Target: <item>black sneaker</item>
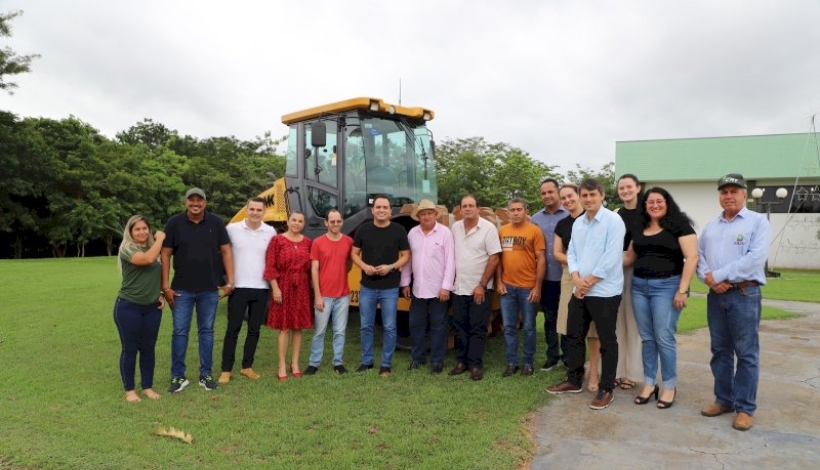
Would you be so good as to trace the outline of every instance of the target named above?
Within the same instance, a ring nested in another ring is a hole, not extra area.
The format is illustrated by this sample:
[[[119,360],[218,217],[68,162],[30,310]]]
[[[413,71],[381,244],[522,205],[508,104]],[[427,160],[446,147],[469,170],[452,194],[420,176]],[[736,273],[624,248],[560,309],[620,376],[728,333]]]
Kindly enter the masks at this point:
[[[171,383],[168,389],[168,393],[174,393],[181,392],[190,382],[184,377],[178,377],[172,378]]]
[[[441,364],[433,364],[431,368],[431,374],[438,375],[436,374],[441,374],[443,371],[443,365]]]
[[[418,369],[421,365],[418,361],[412,360],[408,367],[408,370],[414,370]]]
[[[366,371],[374,368],[374,365],[372,364],[366,365],[368,364],[360,364],[360,365],[356,370],[356,372],[364,372]]]
[[[200,376],[199,385],[203,387],[206,391],[210,391],[218,388],[218,385],[211,375],[205,376]]]
[[[382,377],[389,377],[392,371],[390,367],[381,367],[379,371],[379,376]]]
[[[559,361],[557,360],[551,359],[547,359],[547,360],[542,366],[540,370],[543,371],[549,371],[553,369],[558,365]]]
[[[337,365],[333,367],[335,373],[340,375],[344,374],[348,372],[344,365]]]
[[[311,375],[315,375],[318,372],[319,368],[314,366],[310,365],[303,371],[303,374],[307,376]]]

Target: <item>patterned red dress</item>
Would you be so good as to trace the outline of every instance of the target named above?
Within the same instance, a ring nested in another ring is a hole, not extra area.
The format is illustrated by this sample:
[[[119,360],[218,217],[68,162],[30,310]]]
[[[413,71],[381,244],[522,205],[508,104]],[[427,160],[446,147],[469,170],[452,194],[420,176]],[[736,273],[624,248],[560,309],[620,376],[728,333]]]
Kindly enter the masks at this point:
[[[265,280],[276,279],[279,287],[282,292],[282,304],[277,303],[271,300],[267,326],[273,329],[312,329],[313,323],[312,298],[310,291],[310,260],[311,240],[305,236],[300,242],[294,242],[282,235],[272,238],[268,246],[266,254],[266,265],[264,275]]]

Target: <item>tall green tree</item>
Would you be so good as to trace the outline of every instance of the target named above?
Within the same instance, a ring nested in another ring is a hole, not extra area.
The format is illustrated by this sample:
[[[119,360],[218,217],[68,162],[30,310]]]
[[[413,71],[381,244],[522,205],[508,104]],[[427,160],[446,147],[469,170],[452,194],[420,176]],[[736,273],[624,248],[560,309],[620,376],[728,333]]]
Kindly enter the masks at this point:
[[[144,144],[151,149],[155,149],[161,146],[167,146],[178,136],[177,131],[169,129],[164,125],[160,123],[156,123],[151,119],[147,118],[124,131],[120,132],[116,134],[116,139],[121,143],[132,145]]]
[[[519,197],[527,201],[533,209],[540,206],[539,184],[542,178],[559,176],[552,167],[531,157],[524,151],[505,143],[488,143],[482,136],[463,139],[445,140],[436,146],[436,169],[439,192],[439,203],[452,207],[458,205],[462,196],[468,193],[474,194],[479,200],[480,204],[495,207],[504,207],[510,198]]]
[[[51,176],[47,154],[44,149],[44,145],[38,134],[27,129],[23,122],[11,113],[0,111],[0,168],[2,168],[3,180],[0,186],[0,232],[5,232],[14,258],[21,258],[28,239],[34,239],[41,220],[47,183]]]
[[[622,205],[618,195],[614,171],[615,163],[609,162],[596,171],[576,164],[575,169],[567,172],[565,180],[571,182],[578,184],[583,180],[590,178],[599,180],[603,185],[605,189],[605,204],[609,209],[613,209]]]
[[[93,160],[96,146],[107,140],[96,129],[72,116],[60,121],[44,118],[28,119],[24,121],[27,132],[36,133],[39,147],[38,151],[47,163],[48,175],[43,185],[43,197],[41,201],[41,215],[37,231],[47,239],[55,257],[65,256],[70,245],[77,245],[80,251],[87,240],[86,231],[83,227],[84,222],[89,220],[89,210],[84,207],[99,198],[99,194],[94,188],[88,186],[94,181],[104,181],[107,170],[106,165],[100,164]]]
[[[10,81],[10,76],[26,73],[30,72],[30,65],[33,59],[40,57],[38,54],[20,55],[8,46],[0,47],[0,89],[10,94],[13,94],[13,89],[17,88],[17,83]],[[8,13],[0,13],[0,38],[9,38],[12,36],[11,21],[18,16],[22,15],[23,11],[13,11]]]

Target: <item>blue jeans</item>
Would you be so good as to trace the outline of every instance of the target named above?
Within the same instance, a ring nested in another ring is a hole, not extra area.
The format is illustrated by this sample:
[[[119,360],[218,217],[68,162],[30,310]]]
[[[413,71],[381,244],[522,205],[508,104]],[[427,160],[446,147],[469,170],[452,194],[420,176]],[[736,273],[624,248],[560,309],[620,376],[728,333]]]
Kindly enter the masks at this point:
[[[374,365],[374,332],[377,304],[380,304],[384,332],[383,337],[382,360],[381,367],[392,368],[392,359],[396,344],[397,338],[396,320],[399,292],[399,288],[375,289],[361,286],[359,297],[359,305],[361,324],[360,338],[361,336],[362,358],[361,363],[365,365]]]
[[[310,366],[319,367],[323,356],[325,335],[328,322],[332,317],[332,322],[333,336],[332,340],[333,354],[333,366],[343,365],[343,358],[345,335],[347,326],[350,295],[335,298],[331,297],[323,297],[325,307],[323,311],[314,308],[315,316],[315,331],[312,342],[309,363]]]
[[[676,332],[680,311],[674,307],[674,298],[679,288],[680,282],[680,276],[658,279],[646,279],[634,276],[631,290],[633,310],[642,342],[642,358],[645,384],[649,386],[654,385],[656,381],[659,357],[664,390],[676,387],[677,380],[676,359]]]
[[[737,411],[753,415],[756,408],[756,398],[759,374],[759,327],[761,316],[761,293],[760,286],[731,290],[721,294],[710,292],[707,298],[707,316],[710,333],[712,358],[710,364],[714,379],[714,393],[718,404],[731,407]]]
[[[142,389],[148,389],[153,388],[153,382],[155,363],[155,348],[161,321],[162,313],[156,302],[148,305],[137,304],[117,297],[113,312],[114,320],[118,331],[122,346],[119,363],[122,382],[125,391],[131,391],[135,389],[135,372],[138,352]]]
[[[441,301],[437,298],[423,299],[412,296],[409,313],[409,326],[412,343],[411,354],[413,360],[421,364],[425,363],[426,349],[425,338],[429,318],[430,330],[430,353],[432,365],[443,365],[446,348],[448,325],[448,303]]]
[[[199,348],[200,376],[208,376],[212,374],[213,351],[213,328],[218,304],[219,294],[218,290],[196,292],[191,291],[177,290],[179,296],[175,298],[175,305],[172,310],[173,328],[171,350],[171,378],[176,378],[185,376],[186,369],[185,360],[188,344],[188,339],[194,308],[196,306]]]
[[[524,336],[523,349],[523,364],[532,366],[536,350],[536,343],[535,320],[539,305],[528,300],[530,293],[532,289],[507,285],[507,294],[500,296],[500,303],[504,328],[504,334],[506,349],[506,360],[508,365],[518,365],[518,345],[517,322],[519,311],[523,319]]]

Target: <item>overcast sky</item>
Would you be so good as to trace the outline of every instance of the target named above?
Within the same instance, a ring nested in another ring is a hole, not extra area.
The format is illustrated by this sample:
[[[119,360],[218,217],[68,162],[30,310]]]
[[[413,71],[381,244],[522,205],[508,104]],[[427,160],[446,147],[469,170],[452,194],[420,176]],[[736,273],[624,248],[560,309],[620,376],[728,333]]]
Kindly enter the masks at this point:
[[[39,53],[31,74],[15,77],[19,86],[14,96],[0,95],[0,108],[28,117],[65,118],[72,114],[110,137],[147,117],[181,133],[201,138],[230,135],[246,140],[270,130],[275,137],[287,133],[280,116],[303,108],[359,96],[375,96],[397,103],[401,78],[401,104],[433,108],[437,118],[429,124],[437,140],[482,136],[490,142],[506,142],[565,172],[576,164],[595,169],[615,158],[615,141],[731,135],[808,132],[812,115],[820,112],[820,0],[593,1],[529,0],[497,2],[425,0],[405,1],[226,1],[0,0],[0,11],[25,10],[12,24],[14,36],[7,42],[18,54]]]

